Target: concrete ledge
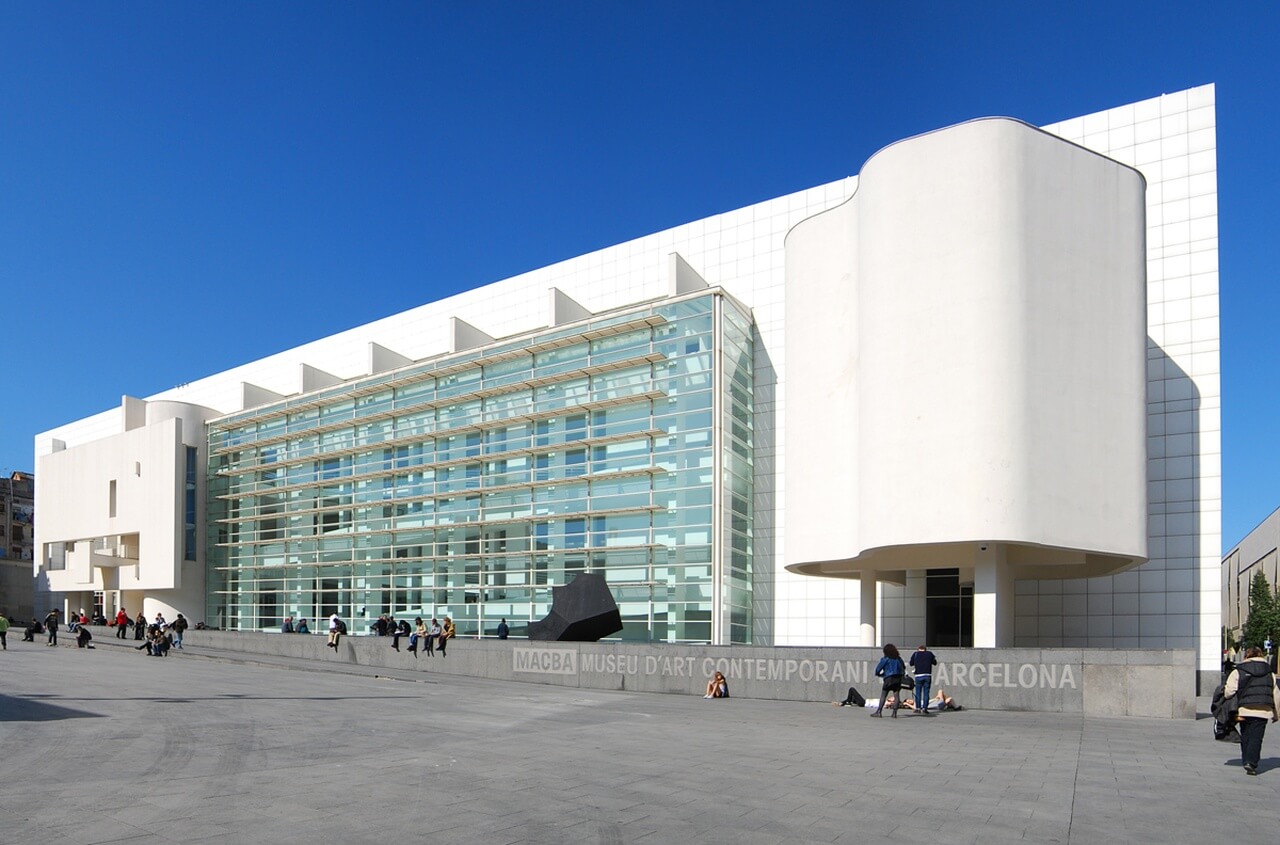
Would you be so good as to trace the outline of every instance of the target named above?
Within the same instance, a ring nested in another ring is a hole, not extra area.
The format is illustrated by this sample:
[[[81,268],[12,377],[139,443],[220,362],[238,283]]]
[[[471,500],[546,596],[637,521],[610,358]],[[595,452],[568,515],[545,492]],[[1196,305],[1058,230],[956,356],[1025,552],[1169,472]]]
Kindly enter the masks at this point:
[[[202,648],[363,666],[584,688],[700,695],[710,674],[718,669],[727,676],[734,697],[800,701],[829,701],[842,698],[850,685],[869,698],[878,697],[880,682],[872,674],[881,654],[880,649],[852,648],[717,646],[680,646],[602,643],[543,643],[524,640],[452,640],[446,658],[409,655],[405,638],[398,653],[391,648],[391,637],[344,637],[337,652],[327,648],[327,635],[187,631],[184,642],[193,653]],[[1017,649],[936,649],[940,663],[932,684],[973,709],[1076,713],[1094,716],[1195,718],[1196,662],[1193,650]]]

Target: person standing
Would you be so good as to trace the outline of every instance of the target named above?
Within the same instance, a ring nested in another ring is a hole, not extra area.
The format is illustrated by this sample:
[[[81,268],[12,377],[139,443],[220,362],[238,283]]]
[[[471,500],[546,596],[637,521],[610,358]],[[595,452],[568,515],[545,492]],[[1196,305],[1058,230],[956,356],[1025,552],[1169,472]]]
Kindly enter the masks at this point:
[[[58,620],[58,611],[55,607],[45,618],[44,623],[48,636],[47,646],[57,646]]]
[[[901,690],[903,678],[905,674],[905,666],[895,645],[890,643],[883,646],[883,655],[876,668],[874,675],[883,678],[883,685],[877,708],[870,716],[881,717],[887,696],[891,692],[895,693],[892,715],[895,719],[901,702]]]
[[[506,640],[509,636],[509,627],[505,618],[502,618],[496,630],[497,638],[501,640]]]
[[[115,617],[116,635],[117,639],[127,639],[127,630],[132,621],[125,608],[121,607],[118,611]]]
[[[0,650],[7,650],[7,635],[10,625],[8,617],[4,611],[0,609]]]
[[[1237,665],[1228,676],[1224,689],[1224,695],[1229,698],[1233,695],[1237,696],[1239,729],[1241,737],[1241,754],[1244,771],[1251,776],[1256,776],[1261,754],[1262,743],[1268,721],[1275,722],[1280,716],[1280,691],[1277,687],[1277,677],[1271,670],[1269,662],[1262,649],[1255,646],[1247,649],[1244,661]]]
[[[144,613],[140,610],[134,622],[134,637],[135,641],[142,641],[146,638],[147,625],[147,621]]]
[[[185,618],[182,613],[177,613],[174,622],[169,626],[173,636],[173,648],[180,650],[183,648],[183,634],[188,627],[188,622]]]
[[[914,672],[914,711],[916,715],[931,716],[928,707],[932,679],[933,669],[938,663],[935,655],[921,643],[908,661]]]

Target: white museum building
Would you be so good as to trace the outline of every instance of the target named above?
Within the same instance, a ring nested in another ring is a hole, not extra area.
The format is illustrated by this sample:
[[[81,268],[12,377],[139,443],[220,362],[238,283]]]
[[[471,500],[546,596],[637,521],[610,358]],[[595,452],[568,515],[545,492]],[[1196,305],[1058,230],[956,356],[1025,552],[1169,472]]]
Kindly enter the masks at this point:
[[[825,646],[929,643],[940,646],[1196,649],[1202,676],[1218,671],[1220,627],[1220,419],[1215,89],[1209,84],[1037,128],[1011,118],[981,118],[896,142],[867,159],[858,175],[658,232],[415,308],[60,426],[36,435],[36,587],[73,608],[175,613],[228,630],[276,631],[283,617],[347,616],[357,633],[380,614],[454,617],[460,636],[490,636],[503,617],[517,636],[549,610],[551,588],[587,571],[604,574],[623,614],[622,641]]]

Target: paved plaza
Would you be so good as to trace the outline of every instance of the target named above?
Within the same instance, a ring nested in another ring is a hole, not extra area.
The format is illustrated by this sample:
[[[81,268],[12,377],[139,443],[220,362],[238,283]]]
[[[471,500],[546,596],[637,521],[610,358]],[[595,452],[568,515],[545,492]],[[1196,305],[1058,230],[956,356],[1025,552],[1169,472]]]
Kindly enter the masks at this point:
[[[862,709],[784,702],[603,692],[306,662],[189,651],[160,660],[106,641],[93,651],[21,642],[16,630],[0,658],[0,748],[6,777],[0,795],[0,843],[336,843],[867,843],[887,837],[898,843],[1274,842],[1280,839],[1280,725],[1268,734],[1259,778],[1243,775],[1235,746],[1213,742],[1208,721],[1088,718],[1038,713],[971,711],[926,718],[870,719]]]

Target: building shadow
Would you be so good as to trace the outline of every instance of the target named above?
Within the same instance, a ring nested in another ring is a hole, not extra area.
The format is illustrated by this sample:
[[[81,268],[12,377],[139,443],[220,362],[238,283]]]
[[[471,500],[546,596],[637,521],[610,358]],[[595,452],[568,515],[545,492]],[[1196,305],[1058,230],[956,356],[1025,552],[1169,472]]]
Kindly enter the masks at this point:
[[[775,639],[775,577],[777,565],[776,518],[777,501],[776,468],[777,457],[776,412],[778,378],[770,354],[757,327],[753,326],[754,363],[753,378],[754,404],[753,434],[754,438],[752,564],[752,645],[773,646]]]
[[[28,698],[0,695],[0,722],[38,722],[80,718],[104,718],[103,714],[94,713],[54,704],[47,697],[35,698]]]
[[[1201,394],[1192,377],[1175,362],[1153,338],[1147,337],[1148,382],[1148,507],[1150,560],[1136,571],[1140,573],[1157,568],[1164,570],[1165,616],[1164,647],[1185,647],[1189,641],[1196,654],[1196,695],[1209,694],[1220,681],[1220,669],[1201,669],[1200,617],[1203,610],[1201,593],[1203,502],[1201,447]],[[1143,632],[1139,618],[1139,644],[1145,648],[1151,641]],[[1189,603],[1182,596],[1189,592]]]

